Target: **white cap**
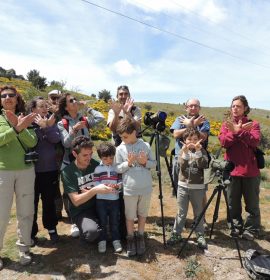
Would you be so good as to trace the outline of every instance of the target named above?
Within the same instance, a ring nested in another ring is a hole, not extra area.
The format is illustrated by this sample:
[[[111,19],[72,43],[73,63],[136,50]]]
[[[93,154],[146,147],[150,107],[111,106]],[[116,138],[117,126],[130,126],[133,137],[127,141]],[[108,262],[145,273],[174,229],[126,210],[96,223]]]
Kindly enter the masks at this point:
[[[48,93],[49,97],[51,95],[61,95],[61,91],[56,89],[53,90]]]

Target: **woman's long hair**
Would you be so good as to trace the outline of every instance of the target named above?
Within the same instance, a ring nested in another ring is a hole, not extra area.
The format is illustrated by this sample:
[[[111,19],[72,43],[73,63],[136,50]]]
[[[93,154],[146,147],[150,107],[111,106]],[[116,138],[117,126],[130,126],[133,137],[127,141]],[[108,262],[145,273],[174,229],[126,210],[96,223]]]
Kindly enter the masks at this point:
[[[69,96],[72,94],[68,93],[64,93],[63,96],[60,97],[59,102],[59,108],[58,112],[60,115],[62,117],[66,115],[70,115],[69,114],[66,110],[67,102],[66,100],[68,95]]]
[[[15,110],[15,114],[22,113],[24,114],[26,111],[25,101],[23,100],[22,96],[18,93],[16,88],[13,86],[9,85],[5,85],[5,86],[0,87],[0,94],[5,90],[10,90],[16,93],[17,102]],[[3,107],[0,98],[0,114],[2,114],[2,111]]]

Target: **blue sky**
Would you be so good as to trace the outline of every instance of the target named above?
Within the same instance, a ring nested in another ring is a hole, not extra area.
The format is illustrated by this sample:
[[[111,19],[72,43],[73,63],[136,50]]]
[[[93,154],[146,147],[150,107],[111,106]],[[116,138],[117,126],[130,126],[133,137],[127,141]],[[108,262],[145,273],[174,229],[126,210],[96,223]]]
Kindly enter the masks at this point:
[[[262,0],[245,0],[240,1],[230,0],[162,0],[90,0],[88,1],[128,16],[163,30],[163,32],[96,7],[80,0],[7,0],[0,3],[0,66],[6,69],[14,68],[18,74],[26,75],[29,70],[36,69],[49,80],[65,81],[67,88],[82,91],[88,94],[96,93],[103,89],[110,90],[114,97],[118,85],[127,84],[135,101],[149,101],[175,103],[182,103],[192,96],[200,99],[202,106],[229,106],[232,98],[243,93],[248,99],[251,107],[256,108],[270,109],[269,95],[270,87],[270,1]],[[206,48],[189,40],[211,47]]]

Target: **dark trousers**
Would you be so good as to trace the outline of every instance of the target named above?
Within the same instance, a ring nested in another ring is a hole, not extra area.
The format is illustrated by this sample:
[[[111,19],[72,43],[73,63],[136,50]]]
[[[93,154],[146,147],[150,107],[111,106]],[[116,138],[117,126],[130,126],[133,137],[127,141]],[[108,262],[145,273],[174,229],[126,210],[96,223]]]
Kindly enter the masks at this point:
[[[37,172],[35,179],[35,195],[34,204],[35,210],[33,223],[31,237],[35,237],[38,231],[37,217],[38,213],[38,207],[39,199],[41,196],[42,204],[42,220],[44,228],[48,230],[54,230],[58,222],[56,215],[55,204],[55,198],[58,185],[59,181],[58,171],[51,171],[49,172]]]
[[[89,242],[93,242],[97,240],[99,236],[100,232],[100,230],[99,226],[97,222],[97,217],[95,209],[89,209],[82,212],[76,216],[72,218],[72,222],[76,224],[80,231],[80,237],[85,241]]]
[[[240,177],[232,176],[232,183],[228,186],[227,193],[228,201],[230,209],[231,216],[233,220],[236,227],[241,230],[247,230],[253,233],[258,233],[260,229],[261,222],[260,213],[259,203],[260,181],[260,176],[256,177]],[[245,210],[247,214],[245,223],[243,222],[242,215],[242,207],[241,200],[243,196],[245,204]]]
[[[120,240],[119,226],[120,212],[119,200],[113,200],[97,199],[96,202],[96,206],[99,222],[101,229],[100,235],[99,239],[100,241],[107,240],[107,229],[108,219],[109,217],[109,222],[112,240],[112,241],[116,240]]]

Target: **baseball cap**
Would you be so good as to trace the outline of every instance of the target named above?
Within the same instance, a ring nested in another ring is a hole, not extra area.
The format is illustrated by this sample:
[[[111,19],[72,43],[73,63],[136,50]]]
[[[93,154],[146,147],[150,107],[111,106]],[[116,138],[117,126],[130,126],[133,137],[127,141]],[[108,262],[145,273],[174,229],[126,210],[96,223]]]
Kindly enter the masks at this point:
[[[56,89],[53,90],[48,93],[48,96],[53,95],[61,95],[61,91]]]

